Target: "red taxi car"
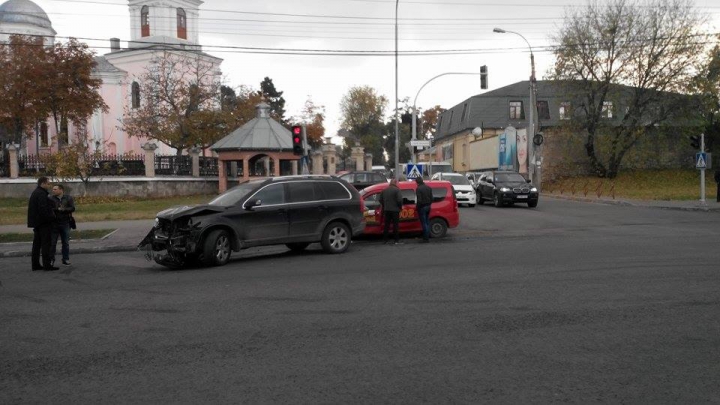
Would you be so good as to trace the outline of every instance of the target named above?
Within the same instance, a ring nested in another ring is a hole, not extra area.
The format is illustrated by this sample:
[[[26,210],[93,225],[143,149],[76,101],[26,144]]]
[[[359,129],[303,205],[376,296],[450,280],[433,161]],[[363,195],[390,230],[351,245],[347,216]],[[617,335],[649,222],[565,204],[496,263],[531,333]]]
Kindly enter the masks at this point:
[[[425,184],[432,188],[433,198],[430,214],[430,237],[437,238],[445,236],[447,229],[457,227],[459,223],[458,205],[451,183],[447,181],[426,181]],[[365,208],[364,212],[366,224],[364,235],[381,235],[383,231],[383,222],[382,211],[379,201],[380,193],[388,187],[390,183],[383,183],[370,186],[360,192]],[[416,189],[417,185],[415,181],[403,181],[398,183],[403,199],[403,208],[400,214],[400,233],[415,232],[421,232],[422,228],[416,208]]]

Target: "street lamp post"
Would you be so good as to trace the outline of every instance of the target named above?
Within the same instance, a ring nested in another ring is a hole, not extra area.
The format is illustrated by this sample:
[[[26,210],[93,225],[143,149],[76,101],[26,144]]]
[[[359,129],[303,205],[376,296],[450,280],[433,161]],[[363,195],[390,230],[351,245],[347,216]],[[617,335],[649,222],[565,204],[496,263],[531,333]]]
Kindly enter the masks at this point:
[[[530,52],[531,69],[530,84],[530,103],[528,127],[529,152],[528,150],[529,162],[528,168],[529,170],[529,175],[534,185],[540,190],[542,181],[541,172],[541,166],[536,165],[541,159],[540,149],[536,150],[535,139],[536,131],[537,103],[536,99],[537,93],[537,88],[535,70],[534,56],[531,45],[523,35],[517,32],[506,30],[499,28],[494,28],[492,32],[499,33],[510,33],[518,35],[525,41],[529,48]]]
[[[398,84],[398,16],[399,0],[396,0],[395,15],[395,129],[394,127],[395,133],[395,180],[400,180],[399,149],[399,118],[398,101],[399,97]]]
[[[434,80],[440,77],[448,75],[479,75],[479,73],[453,72],[446,72],[438,75],[430,79],[422,85],[416,94],[413,102],[412,113],[412,140],[417,140],[417,128],[416,124],[417,118],[417,110],[416,105],[417,99],[420,93],[424,87]],[[413,162],[416,163],[416,158],[413,152]]]

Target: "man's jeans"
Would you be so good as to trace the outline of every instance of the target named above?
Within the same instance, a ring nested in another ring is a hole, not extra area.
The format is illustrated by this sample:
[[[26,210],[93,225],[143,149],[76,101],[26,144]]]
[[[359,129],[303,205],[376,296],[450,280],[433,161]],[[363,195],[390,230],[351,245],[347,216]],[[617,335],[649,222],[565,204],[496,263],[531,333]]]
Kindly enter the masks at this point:
[[[51,242],[51,257],[55,257],[56,252],[56,248],[58,237],[61,239],[62,249],[61,247],[62,256],[62,260],[69,261],[69,246],[70,228],[69,224],[62,224],[54,227],[53,230]]]
[[[419,218],[422,226],[423,240],[429,240],[430,233],[429,216],[431,207],[429,204],[424,206],[418,207],[418,212]]]

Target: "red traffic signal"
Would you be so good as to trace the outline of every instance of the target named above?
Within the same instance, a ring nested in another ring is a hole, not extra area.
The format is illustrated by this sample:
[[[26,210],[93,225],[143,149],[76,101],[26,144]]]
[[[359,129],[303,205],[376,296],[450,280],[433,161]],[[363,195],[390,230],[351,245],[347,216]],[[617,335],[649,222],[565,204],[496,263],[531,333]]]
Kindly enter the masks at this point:
[[[293,153],[296,155],[304,155],[303,151],[302,132],[302,126],[292,126],[293,144]]]

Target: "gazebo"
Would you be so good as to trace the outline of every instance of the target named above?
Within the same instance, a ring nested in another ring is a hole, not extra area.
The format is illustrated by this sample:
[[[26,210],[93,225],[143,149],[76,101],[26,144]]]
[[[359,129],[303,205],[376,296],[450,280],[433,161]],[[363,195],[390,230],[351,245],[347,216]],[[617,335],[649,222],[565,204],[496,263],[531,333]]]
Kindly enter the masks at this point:
[[[261,102],[256,108],[256,117],[211,146],[211,150],[218,154],[219,162],[219,192],[225,192],[228,187],[228,174],[237,181],[246,181],[254,177],[264,177],[285,175],[298,173],[298,162],[301,157],[293,154],[292,136],[290,131],[270,117],[270,105]]]

